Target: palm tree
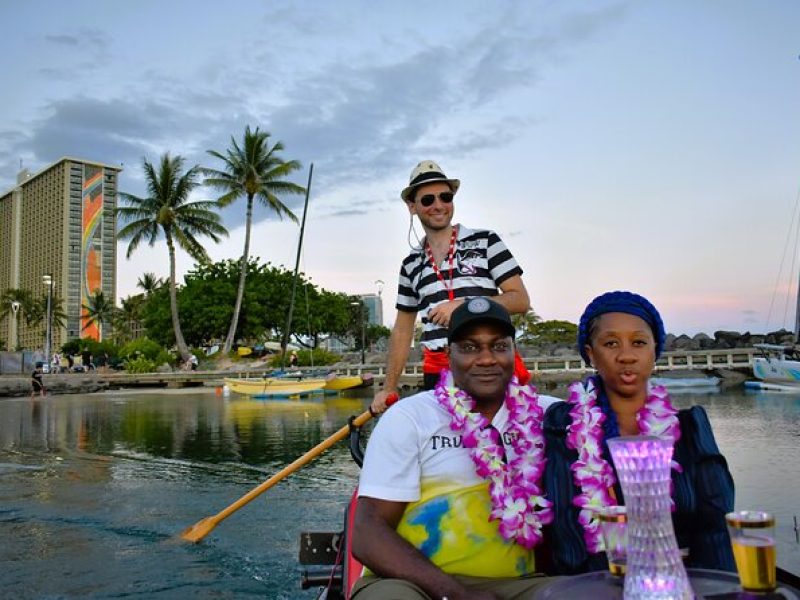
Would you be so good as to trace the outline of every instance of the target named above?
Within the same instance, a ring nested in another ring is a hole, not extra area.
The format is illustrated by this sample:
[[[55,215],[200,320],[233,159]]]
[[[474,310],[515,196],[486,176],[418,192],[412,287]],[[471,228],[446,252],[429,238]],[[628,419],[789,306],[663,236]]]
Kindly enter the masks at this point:
[[[111,299],[105,296],[102,290],[97,290],[87,298],[87,303],[82,305],[86,315],[87,320],[82,329],[84,330],[96,323],[98,326],[100,341],[103,339],[103,324],[113,320],[118,310]]]
[[[161,158],[158,172],[148,160],[143,160],[148,196],[143,198],[123,192],[118,195],[128,206],[117,207],[117,213],[126,224],[119,232],[119,238],[129,240],[126,256],[128,259],[143,240],[153,247],[159,235],[163,233],[168,247],[170,266],[169,291],[173,326],[178,351],[184,361],[189,360],[190,354],[181,331],[177,303],[175,252],[175,243],[197,261],[208,262],[208,254],[197,237],[206,236],[217,242],[228,233],[220,221],[220,215],[214,210],[220,205],[212,201],[190,201],[189,196],[198,185],[197,181],[200,171],[197,165],[183,172],[184,160],[181,156],[172,157],[166,152]]]
[[[48,305],[48,294],[45,293],[38,298],[32,298],[24,320],[27,326],[36,328],[46,324]],[[51,297],[50,312],[50,317],[51,333],[59,328],[64,327],[67,321],[68,317],[63,308],[63,299],[57,296]]]
[[[21,310],[24,316],[27,324],[27,316],[34,304],[33,297],[29,290],[17,288],[9,288],[4,291],[0,298],[0,318],[9,317],[9,333],[10,331],[10,320],[13,316],[19,324],[19,313]],[[16,349],[11,347],[12,341],[9,334],[8,346],[9,352]],[[18,329],[16,343],[19,344],[20,332]],[[17,306],[17,310],[12,309],[15,304]]]
[[[146,272],[137,280],[137,286],[143,290],[146,296],[149,296],[165,283],[162,279],[158,277],[152,272]]]
[[[512,322],[515,328],[519,333],[517,337],[517,342],[520,343],[533,341],[533,332],[535,325],[541,322],[541,318],[537,315],[533,309],[531,309],[523,314],[518,314],[512,315]]]
[[[130,296],[121,300],[121,308],[116,312],[113,325],[115,340],[118,345],[132,340],[134,335],[133,324],[137,322],[141,319],[143,307],[146,301],[142,293],[134,296]]]
[[[51,326],[53,329],[65,327],[68,319],[68,316],[63,307],[63,298],[55,296],[51,300]],[[46,295],[43,299],[46,307]]]
[[[283,179],[288,175],[302,167],[297,160],[284,161],[277,153],[285,149],[280,141],[269,147],[269,132],[252,131],[248,125],[245,131],[241,148],[232,135],[231,146],[224,155],[211,149],[207,152],[223,162],[223,170],[205,168],[201,170],[206,177],[203,183],[225,193],[217,199],[220,206],[227,206],[242,196],[247,197],[245,242],[241,262],[240,275],[234,311],[223,349],[226,353],[230,351],[234,342],[246,283],[253,208],[253,202],[255,198],[282,218],[284,214],[296,223],[298,219],[279,198],[278,194],[303,194],[306,188]]]

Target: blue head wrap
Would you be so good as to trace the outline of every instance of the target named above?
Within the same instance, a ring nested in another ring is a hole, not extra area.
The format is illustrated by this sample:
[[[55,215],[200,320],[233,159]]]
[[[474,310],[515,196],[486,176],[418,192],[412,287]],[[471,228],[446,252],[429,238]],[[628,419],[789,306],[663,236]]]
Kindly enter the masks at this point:
[[[585,348],[589,338],[589,325],[592,319],[606,313],[617,312],[629,314],[639,317],[645,321],[651,328],[656,343],[655,354],[657,360],[662,352],[666,335],[663,323],[658,311],[647,299],[637,294],[626,291],[612,291],[599,296],[590,302],[580,319],[578,331],[578,349],[585,362],[591,364]]]

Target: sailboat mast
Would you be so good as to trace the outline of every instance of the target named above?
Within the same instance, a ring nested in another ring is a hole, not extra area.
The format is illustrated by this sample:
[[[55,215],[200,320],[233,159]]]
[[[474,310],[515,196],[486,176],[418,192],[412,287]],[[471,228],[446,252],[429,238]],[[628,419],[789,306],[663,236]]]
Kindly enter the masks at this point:
[[[313,162],[310,165],[303,212],[295,265],[290,302],[285,329],[283,333],[281,345],[282,354],[281,357],[281,370],[285,369],[286,351],[288,344],[295,300],[300,258],[302,249],[305,225],[313,171]]]
[[[796,344],[800,342],[800,273],[798,276],[798,285],[796,297],[796,309],[794,331],[794,343]]]

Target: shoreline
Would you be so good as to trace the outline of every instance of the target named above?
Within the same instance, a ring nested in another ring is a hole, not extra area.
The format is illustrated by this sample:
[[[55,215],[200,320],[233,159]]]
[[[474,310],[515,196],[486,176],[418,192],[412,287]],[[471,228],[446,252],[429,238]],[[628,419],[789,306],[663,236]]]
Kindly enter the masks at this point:
[[[62,397],[103,394],[107,396],[154,395],[161,394],[174,396],[204,393],[220,395],[217,391],[225,376],[236,375],[229,372],[209,371],[195,373],[208,379],[203,380],[197,379],[190,381],[169,380],[164,374],[154,378],[152,374],[130,375],[125,383],[110,383],[102,380],[102,375],[78,375],[72,374],[46,375],[44,380],[47,397],[55,396]],[[669,371],[658,371],[653,375],[663,379],[715,377],[721,379],[719,389],[742,387],[747,379],[753,377],[739,369],[684,369]],[[532,384],[542,392],[556,390],[586,376],[592,370],[563,370],[544,372],[532,370]],[[6,399],[30,397],[30,379],[25,377],[0,376],[0,400]],[[400,389],[405,395],[421,390],[421,377],[416,374],[404,374],[400,380]],[[383,377],[378,377],[374,389],[380,389]],[[174,374],[177,379],[181,374]]]

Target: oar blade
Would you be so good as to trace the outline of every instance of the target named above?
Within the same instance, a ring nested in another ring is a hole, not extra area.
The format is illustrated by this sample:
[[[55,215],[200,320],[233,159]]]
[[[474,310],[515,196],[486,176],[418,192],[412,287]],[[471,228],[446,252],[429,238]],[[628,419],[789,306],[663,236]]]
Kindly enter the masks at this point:
[[[262,493],[289,475],[295,472],[334,444],[346,437],[350,428],[349,424],[344,426],[325,440],[307,452],[302,456],[230,505],[215,515],[204,519],[183,531],[180,535],[181,539],[192,542],[199,542],[223,520],[257,497]],[[368,410],[354,419],[352,425],[356,427],[360,427],[375,416]]]
[[[207,517],[184,530],[180,535],[183,540],[195,543],[199,542],[211,532],[217,526],[217,520],[213,517]]]

